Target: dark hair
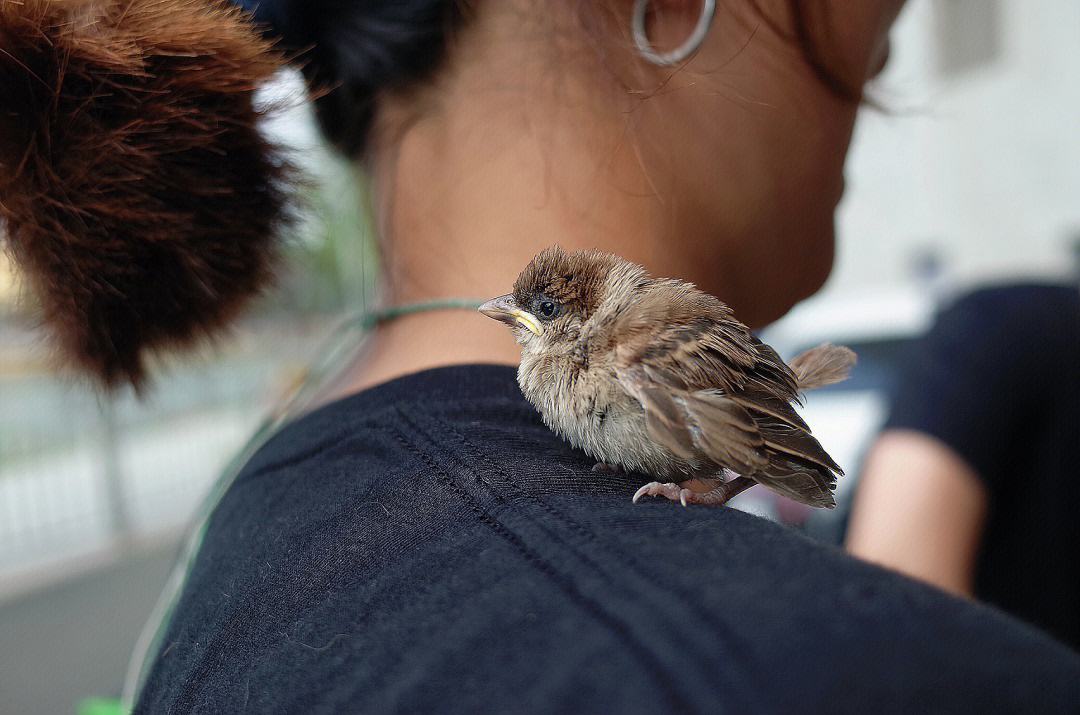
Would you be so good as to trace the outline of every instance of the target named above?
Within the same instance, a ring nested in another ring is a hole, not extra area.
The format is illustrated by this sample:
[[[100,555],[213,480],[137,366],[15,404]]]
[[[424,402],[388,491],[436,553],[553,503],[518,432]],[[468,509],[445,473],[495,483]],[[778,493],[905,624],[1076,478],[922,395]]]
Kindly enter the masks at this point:
[[[406,88],[424,81],[438,68],[445,54],[448,37],[462,17],[457,0],[237,0],[295,57],[314,92],[317,118],[328,140],[347,156],[355,157],[362,153],[374,117],[376,94],[387,89]]]

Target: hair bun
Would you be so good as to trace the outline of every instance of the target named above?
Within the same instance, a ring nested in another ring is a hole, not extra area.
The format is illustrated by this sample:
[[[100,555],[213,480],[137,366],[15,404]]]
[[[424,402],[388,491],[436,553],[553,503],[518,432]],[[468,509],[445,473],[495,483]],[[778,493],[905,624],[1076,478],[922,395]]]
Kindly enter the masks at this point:
[[[255,126],[260,115],[252,105],[253,90],[280,68],[281,60],[243,12],[223,0],[26,0],[0,3],[0,217],[6,246],[40,298],[46,320],[67,357],[112,386],[124,379],[140,384],[147,353],[193,343],[227,322],[269,279],[275,255],[275,236],[286,216],[286,181],[291,171]]]
[[[325,135],[338,150],[350,157],[360,156],[374,115],[376,94],[383,89],[407,87],[425,79],[435,70],[445,53],[447,36],[461,16],[461,5],[455,0],[234,0],[253,15],[281,45],[293,52],[309,84],[315,91],[316,114]]]

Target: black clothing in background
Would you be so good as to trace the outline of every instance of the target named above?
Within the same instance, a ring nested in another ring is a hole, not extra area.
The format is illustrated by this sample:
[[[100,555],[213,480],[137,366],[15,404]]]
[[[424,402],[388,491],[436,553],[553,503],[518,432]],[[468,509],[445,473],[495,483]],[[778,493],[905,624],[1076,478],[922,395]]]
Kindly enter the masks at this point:
[[[1080,657],[1036,630],[997,612],[868,565],[770,522],[729,508],[683,507],[665,500],[630,503],[642,476],[594,474],[591,461],[552,435],[520,394],[512,368],[471,365],[430,371],[390,382],[323,408],[284,429],[253,458],[219,504],[135,713],[228,713],[517,712],[1076,712],[1080,704]]]
[[[942,441],[965,459],[980,476],[991,498],[991,512],[983,536],[976,574],[976,596],[1043,628],[1080,650],[1080,342],[1080,292],[1074,286],[1018,285],[984,289],[967,295],[942,312],[928,334],[916,344],[898,380],[887,428],[918,430]]]

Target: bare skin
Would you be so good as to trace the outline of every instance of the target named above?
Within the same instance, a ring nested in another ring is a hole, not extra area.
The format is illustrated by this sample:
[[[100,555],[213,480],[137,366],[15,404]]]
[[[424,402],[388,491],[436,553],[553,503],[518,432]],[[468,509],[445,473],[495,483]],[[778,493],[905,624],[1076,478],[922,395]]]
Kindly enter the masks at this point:
[[[800,50],[746,3],[720,3],[710,35],[698,53],[681,69],[650,66],[638,57],[627,40],[631,0],[615,3],[616,11],[584,19],[563,5],[514,0],[481,3],[455,41],[442,71],[428,87],[382,99],[367,165],[373,179],[373,203],[385,261],[385,305],[460,296],[488,297],[506,292],[523,265],[542,249],[557,242],[565,249],[600,248],[644,265],[654,274],[688,279],[733,306],[738,317],[752,326],[763,326],[818,289],[832,267],[834,210],[843,190],[842,167],[858,102],[839,98],[818,78]],[[334,395],[349,394],[394,377],[436,366],[478,362],[516,364],[520,354],[511,336],[499,325],[467,311],[434,311],[399,318],[380,327]],[[830,1],[829,49],[841,73],[857,86],[882,65],[890,26],[903,0]],[[660,48],[679,45],[698,20],[699,2],[671,0],[656,5],[658,17],[650,35]],[[791,26],[784,0],[759,3],[781,30]]]
[[[845,546],[849,553],[927,582],[953,593],[972,597],[974,593],[974,576],[981,534],[989,513],[989,498],[979,476],[963,458],[945,444],[921,432],[893,430],[880,435],[867,456],[854,506]]]

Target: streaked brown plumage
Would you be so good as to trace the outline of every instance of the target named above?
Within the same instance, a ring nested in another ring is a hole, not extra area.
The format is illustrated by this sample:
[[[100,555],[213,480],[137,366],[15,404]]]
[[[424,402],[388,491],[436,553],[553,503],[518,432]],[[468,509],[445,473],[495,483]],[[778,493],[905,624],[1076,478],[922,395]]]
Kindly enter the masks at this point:
[[[602,463],[652,475],[658,480],[637,492],[688,502],[719,504],[756,482],[801,502],[818,507],[835,506],[832,494],[840,469],[811,434],[808,426],[793,408],[802,391],[844,379],[856,357],[845,347],[824,345],[804,353],[788,364],[734,317],[727,305],[683,281],[651,278],[643,268],[610,254],[593,251],[566,252],[554,246],[538,255],[518,277],[513,293],[487,302],[480,311],[510,324],[523,353],[517,377],[523,392],[553,430]],[[699,494],[676,485],[693,478],[716,488]],[[724,469],[740,475],[725,482]]]

